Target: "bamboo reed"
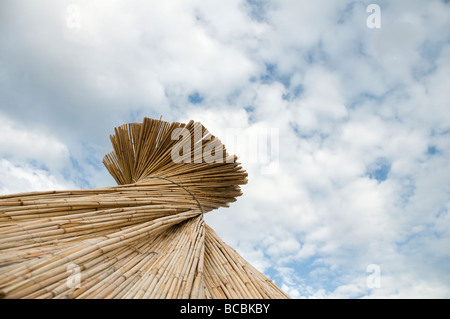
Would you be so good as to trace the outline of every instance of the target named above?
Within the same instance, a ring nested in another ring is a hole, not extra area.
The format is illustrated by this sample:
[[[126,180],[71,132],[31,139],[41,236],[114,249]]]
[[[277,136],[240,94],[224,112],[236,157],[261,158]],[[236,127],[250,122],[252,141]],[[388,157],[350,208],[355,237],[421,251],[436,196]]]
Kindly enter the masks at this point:
[[[110,137],[114,151],[104,156],[103,163],[119,185],[88,190],[42,191],[0,196],[0,298],[251,298],[290,298],[284,292],[224,243],[204,221],[202,215],[220,207],[226,207],[242,194],[239,186],[247,183],[247,174],[237,161],[237,157],[228,155],[224,146],[199,123],[192,121],[185,124],[144,118],[143,122],[121,125]],[[223,162],[195,161],[204,151],[218,145],[223,147]],[[192,161],[176,163],[170,156],[175,145],[186,147],[189,151],[180,158]],[[192,139],[179,141],[172,136],[176,129],[185,128]]]

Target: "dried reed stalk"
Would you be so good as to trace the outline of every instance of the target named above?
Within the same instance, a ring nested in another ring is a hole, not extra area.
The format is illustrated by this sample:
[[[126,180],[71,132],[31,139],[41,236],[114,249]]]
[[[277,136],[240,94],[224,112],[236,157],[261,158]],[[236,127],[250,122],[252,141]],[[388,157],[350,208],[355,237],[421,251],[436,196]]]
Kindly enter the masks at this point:
[[[240,185],[245,184],[247,175],[234,156],[229,156],[220,141],[209,133],[200,123],[172,123],[145,118],[143,123],[133,123],[119,126],[111,137],[114,151],[104,157],[103,163],[119,185],[117,186],[86,190],[32,192],[0,196],[0,298],[260,298],[289,298],[286,294],[223,242],[211,228],[204,223],[203,214],[220,207],[226,207],[241,194]],[[170,156],[175,145],[184,146],[190,151],[182,155],[182,159],[198,159],[199,154],[218,145],[223,147],[223,161],[210,163],[202,161],[176,163]],[[172,139],[176,129],[186,129],[192,138],[187,140]]]

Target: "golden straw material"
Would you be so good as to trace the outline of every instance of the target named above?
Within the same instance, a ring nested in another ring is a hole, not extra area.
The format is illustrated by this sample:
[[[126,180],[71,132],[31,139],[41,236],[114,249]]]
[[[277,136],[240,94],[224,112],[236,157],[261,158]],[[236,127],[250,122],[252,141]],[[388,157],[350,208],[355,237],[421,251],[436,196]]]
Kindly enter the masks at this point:
[[[133,123],[119,126],[111,137],[114,151],[104,157],[103,162],[119,186],[85,190],[49,191],[24,193],[0,196],[0,298],[166,298],[290,298],[281,289],[246,261],[233,249],[223,242],[211,228],[204,223],[203,214],[220,207],[226,207],[242,194],[239,186],[247,182],[247,174],[237,161],[237,157],[228,155],[222,143],[208,132],[200,123],[191,121],[186,124],[144,118],[143,123]]]

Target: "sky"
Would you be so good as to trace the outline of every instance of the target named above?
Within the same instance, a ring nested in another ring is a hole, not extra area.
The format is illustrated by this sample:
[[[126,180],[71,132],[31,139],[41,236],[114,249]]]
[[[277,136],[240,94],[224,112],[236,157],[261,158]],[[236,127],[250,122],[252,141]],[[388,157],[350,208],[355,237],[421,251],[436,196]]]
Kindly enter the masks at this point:
[[[229,207],[208,213],[205,220],[225,241],[293,298],[450,298],[450,2],[438,0],[355,1],[243,0],[216,1],[198,0],[160,1],[0,0],[0,194],[57,189],[83,189],[110,186],[116,184],[102,164],[103,156],[113,150],[108,137],[121,124],[142,121],[143,117],[162,118],[167,121],[199,121],[222,140],[230,153],[236,153],[249,176],[241,197]]]

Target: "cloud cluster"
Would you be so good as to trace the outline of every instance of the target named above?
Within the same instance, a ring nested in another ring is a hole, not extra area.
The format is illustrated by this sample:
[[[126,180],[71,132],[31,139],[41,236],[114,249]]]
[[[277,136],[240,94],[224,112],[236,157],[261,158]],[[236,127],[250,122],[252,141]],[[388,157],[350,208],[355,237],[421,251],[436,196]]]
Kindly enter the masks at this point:
[[[236,152],[249,174],[249,184],[243,187],[244,195],[229,208],[208,214],[207,220],[224,239],[292,296],[298,298],[449,297],[450,277],[448,273],[450,230],[450,119],[447,110],[450,100],[450,42],[449,3],[444,1],[380,1],[381,29],[369,29],[366,24],[368,2],[354,1],[235,0],[218,3],[198,0],[161,2],[151,1],[54,1],[38,2],[22,0],[1,3],[0,12],[0,157],[1,193],[58,188],[82,188],[112,185],[113,180],[101,166],[101,157],[110,150],[108,136],[115,126],[147,116],[180,121],[199,120],[227,145],[227,128],[239,133],[239,141],[250,141],[259,134],[276,129],[277,135],[268,144],[277,146],[277,152],[256,160],[231,144],[230,152]],[[373,264],[380,266],[381,287],[371,287],[367,280],[375,275],[366,269]],[[277,163],[274,171],[266,172],[264,158]]]

